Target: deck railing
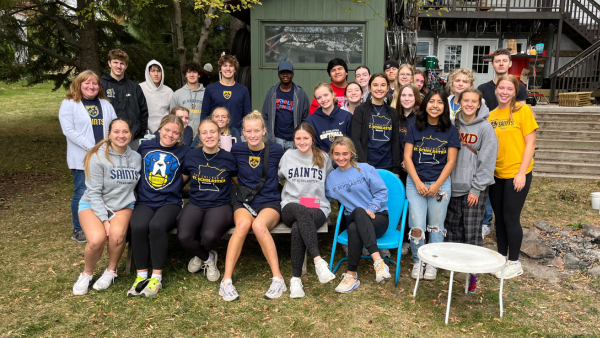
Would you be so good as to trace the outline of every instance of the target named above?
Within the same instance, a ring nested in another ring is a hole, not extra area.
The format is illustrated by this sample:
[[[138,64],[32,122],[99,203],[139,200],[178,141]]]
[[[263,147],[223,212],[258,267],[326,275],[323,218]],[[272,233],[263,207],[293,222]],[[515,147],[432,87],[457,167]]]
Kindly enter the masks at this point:
[[[588,92],[596,90],[600,87],[600,39],[591,46],[576,57],[567,64],[557,70],[550,75],[551,84],[550,101],[557,101],[558,92]]]

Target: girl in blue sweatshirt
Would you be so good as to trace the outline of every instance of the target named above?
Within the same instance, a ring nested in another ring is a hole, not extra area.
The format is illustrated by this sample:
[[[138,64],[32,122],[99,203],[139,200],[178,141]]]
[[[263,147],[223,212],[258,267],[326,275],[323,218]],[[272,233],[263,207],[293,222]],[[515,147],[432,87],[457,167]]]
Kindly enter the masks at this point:
[[[340,109],[337,105],[337,99],[335,99],[333,90],[329,83],[320,82],[314,89],[314,96],[320,106],[314,113],[308,117],[306,121],[313,127],[316,135],[316,147],[326,152],[329,152],[331,145],[336,138],[343,136],[350,136],[351,130],[352,114],[347,111]]]
[[[182,173],[182,169],[189,147],[182,144],[181,137],[184,131],[184,125],[181,119],[174,115],[166,115],[161,121],[159,128],[160,137],[143,142],[138,149],[142,159],[142,177],[137,187],[138,197],[132,217],[131,224],[131,242],[133,250],[133,255],[137,269],[137,277],[132,287],[128,292],[127,296],[135,296],[150,297],[156,295],[162,286],[162,271],[166,260],[168,244],[168,232],[176,227],[176,220],[182,208],[182,189],[185,183]],[[148,279],[148,260],[152,258],[153,274]]]
[[[141,161],[140,155],[128,147],[132,135],[129,123],[120,117],[109,123],[107,136],[87,153],[82,161],[85,174],[85,184],[87,188],[78,205],[78,216],[87,240],[84,257],[85,261],[84,271],[80,275],[73,287],[73,295],[83,295],[87,293],[93,278],[94,267],[101,257],[107,242],[108,246],[109,262],[107,268],[99,279],[94,283],[93,288],[97,290],[102,290],[111,286],[117,276],[116,269],[125,246],[125,238],[130,220],[135,199],[133,192],[135,185],[139,181]]]
[[[388,267],[382,259],[378,249],[376,239],[384,235],[387,230],[389,223],[387,203],[388,191],[381,177],[375,168],[365,163],[356,163],[357,156],[356,149],[350,138],[346,137],[339,137],[332,143],[330,155],[339,167],[328,175],[325,188],[326,198],[331,199],[337,199],[344,207],[348,236],[348,271],[343,274],[341,283],[334,290],[339,293],[349,293],[361,285],[356,272],[360,260],[363,244],[373,259],[377,282],[391,277]]]

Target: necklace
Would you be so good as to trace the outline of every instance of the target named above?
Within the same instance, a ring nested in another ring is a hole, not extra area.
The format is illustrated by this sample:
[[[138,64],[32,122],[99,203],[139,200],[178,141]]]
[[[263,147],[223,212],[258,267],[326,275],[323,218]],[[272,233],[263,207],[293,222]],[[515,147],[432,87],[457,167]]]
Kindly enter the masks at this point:
[[[213,159],[218,155],[219,151],[217,151],[214,155],[214,156],[209,159],[206,156],[206,154],[203,149],[202,152],[204,156],[207,161],[208,162]]]
[[[248,145],[248,149],[254,157],[260,157],[260,156],[264,150],[264,146],[263,148],[259,153],[258,155],[255,155],[249,147]]]
[[[381,109],[377,110],[376,106],[377,105],[373,104],[373,108],[376,112],[378,116],[379,116],[381,112],[384,108],[384,107],[382,104]]]

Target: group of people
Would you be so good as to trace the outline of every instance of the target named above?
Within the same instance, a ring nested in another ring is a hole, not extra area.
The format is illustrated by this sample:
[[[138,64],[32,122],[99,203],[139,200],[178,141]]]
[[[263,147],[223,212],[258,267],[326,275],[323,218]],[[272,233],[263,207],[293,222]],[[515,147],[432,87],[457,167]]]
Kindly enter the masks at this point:
[[[388,229],[387,197],[389,193],[377,169],[389,170],[404,182],[409,203],[409,240],[414,265],[410,276],[436,280],[437,270],[433,265],[419,266],[417,252],[427,239],[431,243],[447,241],[483,245],[483,224],[489,195],[496,220],[498,251],[507,258],[504,278],[513,278],[523,273],[518,260],[522,236],[520,215],[530,184],[537,125],[530,107],[522,103],[523,89],[514,76],[505,74],[510,66],[510,51],[502,49],[493,53],[492,65],[497,74],[494,80],[475,89],[472,70],[459,68],[450,75],[449,97],[443,89],[427,89],[426,75],[390,59],[381,73],[372,74],[365,65],[355,70],[356,82],[347,83],[348,68],[343,59],[332,59],[326,67],[332,82],[316,84],[311,105],[305,91],[294,80],[293,64],[285,61],[278,65],[279,82],[268,91],[261,112],[251,110],[248,89],[232,79],[239,66],[235,56],[223,55],[218,63],[221,80],[205,87],[198,79],[211,69],[191,61],[181,69],[188,83],[174,93],[164,85],[163,68],[155,59],[146,65],[146,81],[139,86],[123,76],[129,60],[124,52],[115,49],[109,53],[110,73],[100,77],[88,70],[78,74],[59,110],[59,117],[67,142],[67,161],[75,179],[72,207],[75,240],[86,242],[84,269],[73,287],[73,295],[85,295],[91,286],[98,291],[109,287],[117,276],[117,269],[129,227],[137,275],[126,295],[152,297],[162,288],[162,275],[167,256],[169,231],[177,227],[177,242],[192,256],[187,269],[193,274],[203,269],[209,282],[220,281],[219,295],[227,302],[240,298],[231,278],[249,230],[253,230],[272,273],[272,281],[264,297],[275,300],[288,290],[279,266],[276,246],[269,232],[281,221],[291,229],[291,260],[293,275],[289,282],[291,299],[304,297],[301,274],[305,251],[313,257],[316,274],[322,284],[337,278],[320,254],[317,231],[329,217],[333,198],[344,205],[344,224],[348,232],[348,267],[335,291],[348,294],[360,285],[357,271],[363,247],[372,258],[377,283],[391,277],[376,242]],[[225,233],[235,227],[228,244],[222,279],[218,266],[217,246]],[[93,284],[93,271],[107,244],[109,265]],[[190,183],[189,201],[183,206],[183,187]],[[223,135],[236,142],[230,147],[221,147]]]

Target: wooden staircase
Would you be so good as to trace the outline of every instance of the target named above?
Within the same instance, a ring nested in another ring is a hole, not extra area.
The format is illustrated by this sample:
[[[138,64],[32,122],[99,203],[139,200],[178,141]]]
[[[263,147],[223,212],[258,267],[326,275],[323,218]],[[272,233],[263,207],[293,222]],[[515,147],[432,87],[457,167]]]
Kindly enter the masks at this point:
[[[580,179],[600,180],[600,107],[583,107],[575,108],[551,106],[547,107],[538,106],[533,108],[536,116],[536,120],[539,126],[537,137],[533,175],[539,177],[546,177]]]

